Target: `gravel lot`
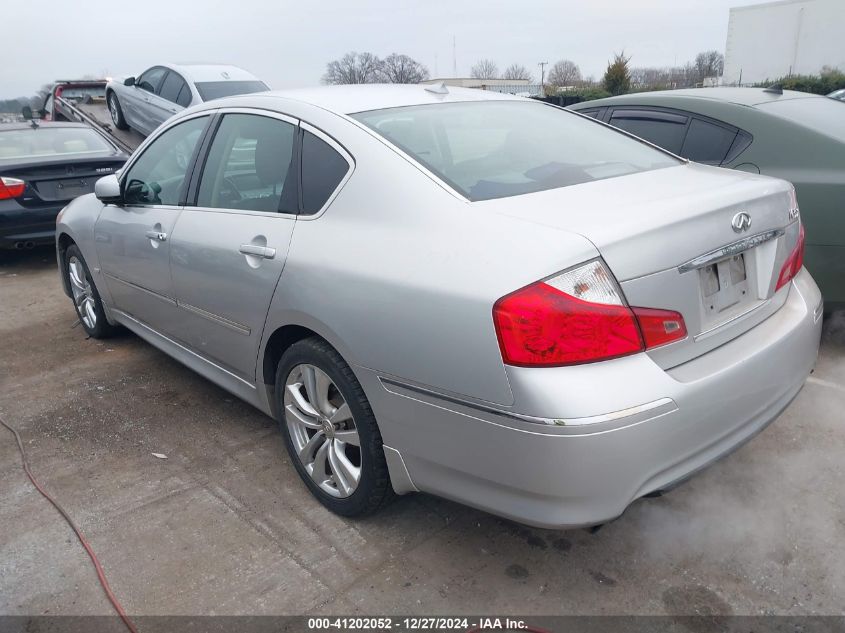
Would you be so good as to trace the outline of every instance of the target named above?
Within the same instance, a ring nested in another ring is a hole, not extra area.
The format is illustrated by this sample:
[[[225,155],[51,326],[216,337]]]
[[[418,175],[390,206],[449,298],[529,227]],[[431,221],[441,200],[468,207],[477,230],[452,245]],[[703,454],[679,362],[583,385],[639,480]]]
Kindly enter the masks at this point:
[[[426,495],[405,496],[380,515],[359,522],[328,514],[308,493],[289,462],[275,423],[130,334],[104,342],[86,340],[68,299],[62,294],[51,249],[0,255],[0,416],[21,430],[36,475],[66,507],[91,540],[121,601],[131,614],[432,614],[489,612],[535,614],[845,614],[845,472],[845,314],[835,314],[826,322],[823,346],[815,373],[788,411],[752,442],[664,497],[637,501],[621,518],[592,535],[585,530],[558,532],[530,529]],[[58,513],[31,486],[22,471],[12,435],[0,427],[0,608],[2,614],[112,614],[85,553]]]

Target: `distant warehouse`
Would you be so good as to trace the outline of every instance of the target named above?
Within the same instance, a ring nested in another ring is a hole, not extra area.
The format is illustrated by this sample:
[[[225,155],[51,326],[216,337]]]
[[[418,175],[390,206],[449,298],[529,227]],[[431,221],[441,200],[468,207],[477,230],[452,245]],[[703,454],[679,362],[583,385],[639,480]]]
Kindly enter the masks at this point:
[[[776,2],[732,8],[730,12],[722,84],[757,83],[793,74],[817,74],[826,66],[845,70],[845,0],[782,0]]]

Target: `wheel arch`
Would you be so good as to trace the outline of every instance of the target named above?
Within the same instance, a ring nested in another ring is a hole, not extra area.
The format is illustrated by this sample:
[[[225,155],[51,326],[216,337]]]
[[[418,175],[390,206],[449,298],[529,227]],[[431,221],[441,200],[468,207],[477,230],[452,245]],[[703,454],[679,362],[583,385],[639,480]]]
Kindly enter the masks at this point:
[[[332,335],[331,331],[321,323],[304,315],[299,315],[303,318],[291,318],[284,322],[268,328],[265,342],[260,351],[257,366],[257,385],[263,384],[266,391],[267,403],[273,416],[278,418],[275,394],[275,381],[278,364],[285,351],[300,340],[313,337],[320,338],[329,344],[349,365],[353,372],[357,374],[349,349],[338,341],[337,337]]]
[[[73,238],[65,231],[61,231],[57,236],[56,242],[57,254],[57,260],[59,268],[61,281],[64,293],[69,297],[73,296],[70,288],[69,281],[65,272],[64,265],[66,252],[69,247],[76,244]]]

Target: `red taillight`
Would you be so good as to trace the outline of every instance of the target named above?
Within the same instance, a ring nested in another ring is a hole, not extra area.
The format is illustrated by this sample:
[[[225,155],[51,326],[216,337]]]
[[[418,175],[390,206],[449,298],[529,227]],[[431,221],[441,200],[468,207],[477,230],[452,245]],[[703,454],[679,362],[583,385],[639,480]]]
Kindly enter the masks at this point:
[[[0,177],[0,200],[5,199],[17,198],[23,194],[27,184],[22,180],[16,178],[4,177]]]
[[[776,291],[791,281],[798,273],[801,269],[803,265],[805,246],[805,233],[803,223],[799,229],[799,234],[797,244],[787,258],[782,267],[779,275],[776,287]]]
[[[632,309],[636,317],[647,349],[654,348],[684,339],[687,335],[684,319],[679,312],[649,308],[632,307]]]
[[[626,306],[617,292],[609,272],[596,260],[585,265],[544,281],[535,283],[499,299],[493,307],[493,318],[504,362],[511,365],[531,367],[575,365],[620,357],[679,340],[687,335],[682,316],[676,312]]]

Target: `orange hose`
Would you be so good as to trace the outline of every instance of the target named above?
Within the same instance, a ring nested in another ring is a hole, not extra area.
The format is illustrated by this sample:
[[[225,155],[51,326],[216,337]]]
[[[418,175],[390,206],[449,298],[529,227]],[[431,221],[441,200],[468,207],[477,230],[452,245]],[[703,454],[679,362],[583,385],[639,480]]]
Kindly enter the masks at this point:
[[[88,554],[95,568],[100,583],[113,607],[131,633],[139,633],[136,627],[125,611],[110,587],[102,567],[92,547],[82,532],[62,506],[39,484],[30,469],[22,441],[18,431],[0,418],[0,423],[10,431],[15,437],[21,456],[24,471],[33,485],[58,511],[73,530]]]

